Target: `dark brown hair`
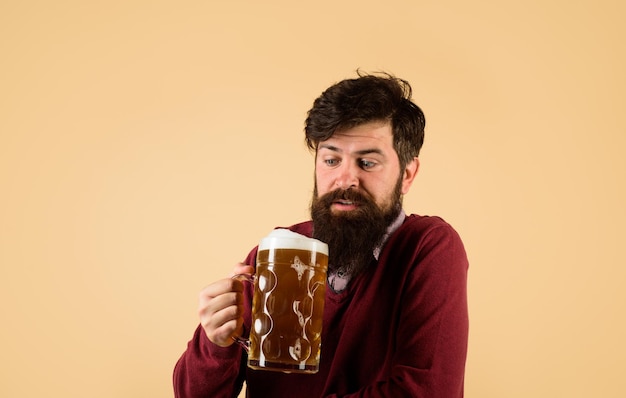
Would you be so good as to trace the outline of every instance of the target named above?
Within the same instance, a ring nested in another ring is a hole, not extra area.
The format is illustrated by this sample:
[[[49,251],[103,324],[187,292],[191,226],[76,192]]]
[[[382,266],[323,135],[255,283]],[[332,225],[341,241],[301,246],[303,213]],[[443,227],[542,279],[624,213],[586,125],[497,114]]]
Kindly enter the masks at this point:
[[[408,82],[386,73],[374,74],[365,74],[358,72],[358,78],[343,80],[326,89],[314,102],[313,107],[309,110],[305,125],[305,134],[307,146],[312,150],[316,150],[319,142],[329,139],[337,130],[345,130],[372,121],[386,121],[391,122],[394,148],[400,160],[400,165],[403,169],[413,158],[418,156],[424,140],[425,117],[422,111],[412,100],[412,88]]]

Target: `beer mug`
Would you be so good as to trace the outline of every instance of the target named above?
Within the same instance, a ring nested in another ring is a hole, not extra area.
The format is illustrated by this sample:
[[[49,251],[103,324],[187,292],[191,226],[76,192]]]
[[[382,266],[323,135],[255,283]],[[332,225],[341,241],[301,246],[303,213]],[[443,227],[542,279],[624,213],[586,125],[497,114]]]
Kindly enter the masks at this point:
[[[328,246],[321,241],[304,236],[285,229],[277,229],[261,240],[258,247],[256,271],[256,275],[237,275],[233,278],[254,283],[254,289],[251,316],[252,322],[249,339],[235,338],[248,352],[248,366],[254,369],[272,370],[290,373],[316,373],[319,367],[321,340],[328,260]]]

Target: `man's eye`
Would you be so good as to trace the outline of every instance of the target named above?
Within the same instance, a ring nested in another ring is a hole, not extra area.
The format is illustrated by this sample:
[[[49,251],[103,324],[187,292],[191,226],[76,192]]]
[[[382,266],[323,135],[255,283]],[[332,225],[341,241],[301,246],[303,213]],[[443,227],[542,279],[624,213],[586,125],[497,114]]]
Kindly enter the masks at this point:
[[[360,162],[362,168],[365,169],[369,169],[375,166],[376,164],[376,163],[371,161],[365,160],[362,159]]]
[[[324,163],[329,166],[334,166],[338,164],[338,161],[335,159],[326,159],[325,158]]]

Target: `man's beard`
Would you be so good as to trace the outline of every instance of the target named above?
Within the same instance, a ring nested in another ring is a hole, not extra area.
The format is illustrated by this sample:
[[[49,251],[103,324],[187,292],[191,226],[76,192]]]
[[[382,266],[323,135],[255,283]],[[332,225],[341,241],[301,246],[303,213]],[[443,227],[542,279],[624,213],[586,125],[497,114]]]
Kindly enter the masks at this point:
[[[335,271],[340,270],[353,276],[365,269],[372,262],[374,249],[379,246],[386,233],[389,226],[395,221],[402,209],[401,180],[399,180],[395,187],[389,202],[381,209],[370,196],[354,189],[332,191],[319,198],[316,185],[311,205],[311,215],[313,223],[313,236],[329,245],[329,271]],[[333,213],[331,209],[333,202],[339,200],[348,200],[359,206],[355,209],[350,211],[338,211]]]

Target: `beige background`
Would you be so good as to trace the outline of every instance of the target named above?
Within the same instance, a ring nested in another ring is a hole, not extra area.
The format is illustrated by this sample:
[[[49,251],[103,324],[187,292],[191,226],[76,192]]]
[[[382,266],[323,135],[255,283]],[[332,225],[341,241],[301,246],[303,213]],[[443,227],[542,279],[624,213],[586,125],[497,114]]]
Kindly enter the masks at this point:
[[[626,95],[625,6],[621,0],[544,1],[387,1],[383,2],[353,1],[282,2],[152,1],[2,1],[0,9],[0,397],[171,397],[171,371],[196,326],[196,295],[203,286],[224,275],[273,227],[306,219],[311,191],[312,159],[302,141],[303,120],[314,98],[329,85],[354,74],[355,69],[389,71],[410,81],[428,120],[420,174],[405,201],[407,211],[444,216],[462,234],[470,257],[471,336],[466,379],[467,398],[536,397],[622,397],[626,386],[625,267]]]

